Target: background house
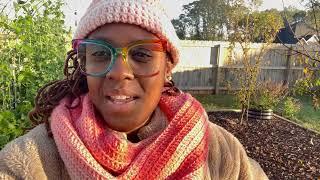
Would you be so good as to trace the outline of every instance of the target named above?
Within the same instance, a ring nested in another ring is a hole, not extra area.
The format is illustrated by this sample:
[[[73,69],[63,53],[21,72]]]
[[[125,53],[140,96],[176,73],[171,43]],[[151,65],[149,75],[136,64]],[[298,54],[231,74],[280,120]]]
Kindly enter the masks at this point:
[[[275,43],[295,44],[299,42],[299,41],[305,44],[314,43],[320,42],[319,41],[318,34],[317,30],[303,21],[298,21],[293,23],[289,25],[289,24],[284,18],[285,26],[285,27],[279,30],[279,31],[276,37]]]

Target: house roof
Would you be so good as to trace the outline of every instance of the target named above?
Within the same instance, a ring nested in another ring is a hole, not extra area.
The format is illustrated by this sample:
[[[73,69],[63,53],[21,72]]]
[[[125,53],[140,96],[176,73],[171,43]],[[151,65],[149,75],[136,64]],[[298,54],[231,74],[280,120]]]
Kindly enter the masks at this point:
[[[309,36],[311,36],[315,34],[317,34],[317,33],[316,29],[315,29],[303,21],[299,21],[301,22],[297,22],[291,25],[292,28],[295,34],[298,38]]]
[[[315,29],[303,21],[299,21],[291,24],[290,27],[288,24],[290,23],[285,23],[285,28],[280,29],[278,33],[276,38],[275,43],[281,43],[292,44],[296,44],[299,40],[303,38],[307,40],[312,37],[312,36],[317,34],[317,33],[316,29]]]

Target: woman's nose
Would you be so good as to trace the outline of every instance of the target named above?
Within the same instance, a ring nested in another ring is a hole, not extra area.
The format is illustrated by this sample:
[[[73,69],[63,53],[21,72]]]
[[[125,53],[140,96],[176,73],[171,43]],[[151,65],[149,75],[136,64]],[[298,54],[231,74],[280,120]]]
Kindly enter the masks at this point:
[[[110,79],[117,80],[130,79],[134,79],[134,75],[130,68],[128,63],[127,62],[126,63],[127,59],[123,59],[126,57],[119,53],[114,63],[112,68],[111,69],[106,75],[107,78]]]

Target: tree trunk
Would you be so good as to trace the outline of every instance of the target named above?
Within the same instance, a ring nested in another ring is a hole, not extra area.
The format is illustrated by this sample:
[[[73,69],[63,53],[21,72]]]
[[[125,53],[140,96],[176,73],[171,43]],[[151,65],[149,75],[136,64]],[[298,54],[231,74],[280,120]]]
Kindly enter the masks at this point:
[[[240,119],[240,125],[244,124],[243,123],[243,118],[246,111],[246,109],[242,104],[242,107]]]

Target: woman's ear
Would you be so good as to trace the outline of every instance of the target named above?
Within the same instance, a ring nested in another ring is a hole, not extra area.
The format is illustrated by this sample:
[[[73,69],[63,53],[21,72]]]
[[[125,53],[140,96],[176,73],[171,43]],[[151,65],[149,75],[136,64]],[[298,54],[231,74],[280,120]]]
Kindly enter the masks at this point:
[[[165,77],[171,77],[172,76],[172,72],[173,66],[172,60],[170,56],[167,56],[166,64],[165,71]]]

